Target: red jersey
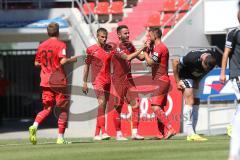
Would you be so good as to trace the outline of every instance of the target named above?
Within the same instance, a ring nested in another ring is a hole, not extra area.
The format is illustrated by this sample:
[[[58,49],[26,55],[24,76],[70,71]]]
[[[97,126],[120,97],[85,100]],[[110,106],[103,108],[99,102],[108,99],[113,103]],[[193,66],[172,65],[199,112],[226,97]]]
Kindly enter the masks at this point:
[[[125,60],[121,58],[122,54],[126,54],[128,55],[135,52],[136,50],[132,43],[124,43],[126,44],[121,43],[117,46],[119,47],[114,51],[114,54],[112,58],[113,67],[113,71],[112,80],[113,82],[123,84],[128,83],[129,80],[132,79],[131,70],[131,61]]]
[[[87,56],[85,60],[85,63],[90,65],[91,63],[91,74],[92,84],[105,84],[110,83],[110,66],[112,54],[111,51],[107,51],[98,45],[96,44],[87,48],[86,52],[87,54]]]
[[[168,77],[168,67],[169,53],[168,49],[164,43],[159,43],[161,44],[156,45],[151,52],[151,55],[150,55],[152,59],[155,63],[152,66],[152,79],[154,80],[158,80],[163,78],[164,77]]]
[[[60,61],[62,58],[66,58],[66,47],[65,43],[61,41],[56,38],[49,38],[49,39],[45,41],[39,45],[35,59],[35,61],[41,64],[41,71],[40,75],[41,79],[40,86],[45,87],[65,87],[67,84],[66,76],[63,69],[61,63],[60,65]]]

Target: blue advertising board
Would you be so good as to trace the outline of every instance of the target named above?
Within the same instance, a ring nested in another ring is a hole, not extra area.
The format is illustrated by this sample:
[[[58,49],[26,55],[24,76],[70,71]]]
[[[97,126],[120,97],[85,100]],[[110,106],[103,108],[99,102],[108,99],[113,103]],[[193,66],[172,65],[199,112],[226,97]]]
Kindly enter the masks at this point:
[[[0,28],[46,28],[49,23],[54,22],[58,23],[59,24],[59,28],[65,28],[69,27],[69,26],[68,22],[64,19],[60,17],[58,17],[56,18],[44,20],[29,21],[13,22],[0,22]]]
[[[223,84],[219,81],[221,68],[215,68],[204,77],[200,82],[198,96],[200,99],[200,101],[207,101],[209,97],[210,99],[211,97],[211,101],[220,101],[235,100],[236,98],[232,88],[231,81],[228,80],[229,75],[228,77],[229,70],[227,68],[226,72],[226,76],[227,80],[225,84]]]

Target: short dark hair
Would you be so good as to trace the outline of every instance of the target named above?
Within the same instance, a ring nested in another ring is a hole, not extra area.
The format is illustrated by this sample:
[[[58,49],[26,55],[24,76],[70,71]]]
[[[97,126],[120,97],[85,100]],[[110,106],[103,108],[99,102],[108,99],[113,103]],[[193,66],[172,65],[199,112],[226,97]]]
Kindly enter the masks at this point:
[[[48,25],[47,30],[49,37],[58,37],[59,35],[59,27],[58,23],[54,22],[52,22]]]
[[[162,31],[160,27],[150,27],[149,30],[149,32],[154,32],[155,35],[159,38],[163,37],[162,36]]]
[[[108,31],[104,28],[98,28],[97,31],[97,35],[101,32],[105,34],[108,34]]]
[[[240,11],[240,0],[239,0],[238,4],[238,8]]]
[[[216,63],[216,58],[214,56],[210,55],[208,55],[204,61],[204,62],[207,66],[209,70],[213,69],[215,67]]]
[[[117,33],[119,33],[122,29],[126,28],[124,29],[128,29],[128,26],[126,25],[119,25],[117,28]]]

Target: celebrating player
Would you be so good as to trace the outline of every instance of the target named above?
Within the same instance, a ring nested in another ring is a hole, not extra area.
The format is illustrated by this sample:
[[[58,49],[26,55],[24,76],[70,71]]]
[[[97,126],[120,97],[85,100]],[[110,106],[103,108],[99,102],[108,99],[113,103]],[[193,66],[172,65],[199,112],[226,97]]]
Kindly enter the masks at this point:
[[[135,87],[135,86],[131,72],[131,60],[139,56],[139,54],[144,50],[145,46],[140,49],[137,52],[133,45],[129,40],[129,30],[127,26],[125,25],[121,25],[117,27],[117,31],[118,37],[120,41],[115,52],[115,53],[112,58],[113,68],[112,81],[111,88],[111,95],[113,95],[114,96],[110,99],[113,100],[113,104],[116,110],[114,121],[117,133],[116,138],[116,140],[127,140],[127,138],[123,137],[121,130],[121,120],[120,115],[122,108],[123,103],[124,105],[124,100],[127,99],[127,103],[131,105],[132,109],[132,121],[133,125],[132,134],[132,139],[139,140],[144,139],[144,137],[143,137],[138,134],[139,112],[139,106],[136,100],[137,96],[135,92],[130,92],[130,88]]]
[[[157,89],[153,91],[153,95],[151,98],[151,105],[153,110],[157,117],[158,121],[158,123],[162,123],[166,129],[167,131],[163,136],[161,132],[160,133],[161,128],[159,128],[159,135],[157,136],[160,140],[161,139],[163,138],[168,139],[176,134],[176,133],[166,116],[165,113],[162,108],[167,105],[167,98],[168,92],[170,85],[170,80],[168,74],[168,67],[169,53],[168,49],[165,45],[161,40],[162,32],[160,28],[156,27],[153,27],[149,29],[150,44],[149,42],[148,47],[148,48],[144,54],[145,59],[148,66],[151,66],[152,70],[152,78],[153,84],[157,86],[158,87]]]
[[[70,143],[64,139],[64,134],[68,118],[69,100],[67,93],[67,80],[63,69],[63,65],[69,63],[77,61],[77,57],[66,58],[66,44],[58,39],[59,35],[59,25],[53,22],[48,25],[47,30],[48,34],[50,38],[39,45],[36,56],[35,61],[35,66],[41,67],[41,74],[40,72],[41,81],[40,85],[42,88],[42,96],[43,110],[38,113],[32,126],[29,127],[30,139],[31,144],[37,144],[37,139],[36,134],[38,126],[46,119],[52,110],[55,105],[59,107],[60,111],[58,122],[58,135],[57,144],[66,144]]]
[[[97,40],[98,38],[97,44],[88,47],[86,51],[87,55],[85,62],[83,74],[83,91],[86,95],[88,93],[88,89],[87,82],[89,71],[90,65],[91,67],[91,76],[92,80],[91,81],[93,85],[95,91],[99,106],[98,107],[98,111],[96,127],[95,135],[94,140],[106,140],[110,138],[110,136],[106,133],[105,124],[105,112],[110,90],[110,65],[112,53],[108,51],[109,47],[106,43],[108,34],[107,30],[103,28],[99,28],[97,31]],[[101,130],[101,134],[100,136],[100,132]]]

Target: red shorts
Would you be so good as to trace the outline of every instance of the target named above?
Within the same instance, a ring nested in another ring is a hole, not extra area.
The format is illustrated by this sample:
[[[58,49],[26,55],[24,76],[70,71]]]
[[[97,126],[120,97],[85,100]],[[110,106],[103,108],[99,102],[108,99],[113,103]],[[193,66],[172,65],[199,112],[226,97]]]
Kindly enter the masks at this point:
[[[151,104],[154,105],[162,106],[166,106],[167,102],[167,98],[170,86],[170,81],[167,77],[166,79],[156,80],[154,80],[154,84],[157,86],[158,86],[153,92],[152,96],[151,97]]]
[[[56,105],[56,106],[61,107],[63,103],[69,100],[69,97],[67,91],[67,87],[55,88],[46,87],[42,87],[42,102],[44,106],[48,106],[52,107]]]
[[[110,91],[110,83],[105,83],[107,84],[93,84],[93,87],[97,98],[100,97],[106,97],[104,98],[108,99]]]
[[[130,88],[135,87],[134,83],[130,83],[124,84],[116,83],[112,82],[111,87],[111,89],[110,94],[111,92],[110,99],[110,103],[113,105],[120,106],[124,104],[124,102],[128,103],[129,104],[131,100],[136,100],[136,99],[138,96],[137,92],[134,92],[130,91]]]

